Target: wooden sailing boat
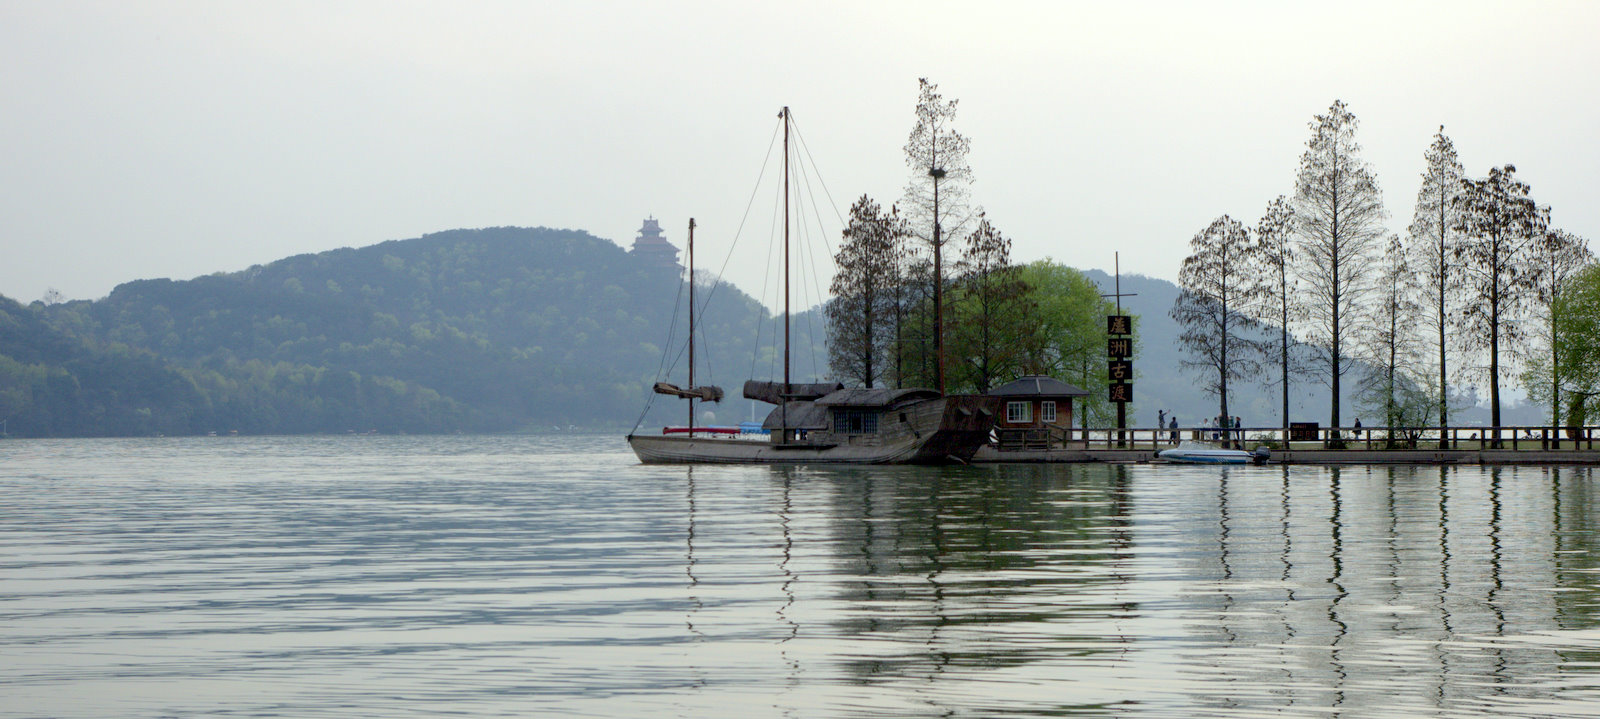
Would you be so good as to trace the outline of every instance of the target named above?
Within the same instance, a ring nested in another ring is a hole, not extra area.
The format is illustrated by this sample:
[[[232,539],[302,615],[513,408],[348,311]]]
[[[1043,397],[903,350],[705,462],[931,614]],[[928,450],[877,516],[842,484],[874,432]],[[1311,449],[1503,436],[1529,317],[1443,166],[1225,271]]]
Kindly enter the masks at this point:
[[[694,430],[693,403],[696,399],[716,401],[723,397],[720,387],[693,387],[693,219],[690,223],[690,388],[683,389],[658,381],[653,391],[689,399],[691,407],[689,428],[664,428],[660,435],[638,433],[638,428],[626,438],[643,463],[837,463],[860,464],[891,463],[964,463],[988,442],[999,400],[981,395],[943,395],[934,389],[846,389],[841,383],[792,383],[790,355],[789,228],[789,155],[790,111],[786,106],[780,114],[784,124],[784,376],[782,382],[746,381],[743,396],[776,405],[763,423],[766,435],[732,435]]]

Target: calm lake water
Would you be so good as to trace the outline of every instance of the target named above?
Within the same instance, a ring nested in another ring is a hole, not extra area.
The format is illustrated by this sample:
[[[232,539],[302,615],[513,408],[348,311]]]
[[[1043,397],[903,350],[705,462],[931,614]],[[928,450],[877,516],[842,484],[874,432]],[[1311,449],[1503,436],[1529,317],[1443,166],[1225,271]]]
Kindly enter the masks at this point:
[[[641,467],[618,436],[380,437],[0,441],[0,717],[397,717],[420,716],[947,717],[1034,716],[1600,716],[1600,476],[1585,468],[1023,466],[948,468]]]

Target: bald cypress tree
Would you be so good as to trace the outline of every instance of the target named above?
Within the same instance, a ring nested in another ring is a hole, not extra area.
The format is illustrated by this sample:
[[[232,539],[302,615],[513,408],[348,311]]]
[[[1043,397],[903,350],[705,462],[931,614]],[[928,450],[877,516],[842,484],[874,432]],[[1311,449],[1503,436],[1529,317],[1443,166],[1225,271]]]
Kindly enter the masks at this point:
[[[957,298],[952,305],[953,326],[950,334],[953,353],[952,373],[961,389],[985,393],[997,383],[1017,376],[1026,358],[1026,335],[1024,327],[1030,320],[1028,289],[1017,267],[1010,263],[1011,241],[981,215],[978,225],[966,238],[958,266],[961,272],[955,287]]]
[[[1335,101],[1325,114],[1315,116],[1310,125],[1312,136],[1301,158],[1293,201],[1298,276],[1304,288],[1306,325],[1309,339],[1318,345],[1327,362],[1321,373],[1331,389],[1330,425],[1341,426],[1341,378],[1352,369],[1347,357],[1363,305],[1374,281],[1375,257],[1383,232],[1384,211],[1376,178],[1360,155],[1361,147],[1355,138],[1358,122],[1342,101]]]
[[[837,270],[830,289],[833,297],[827,305],[829,366],[833,376],[842,381],[870,388],[879,380],[892,374],[893,343],[896,326],[896,296],[901,246],[904,235],[902,222],[893,207],[888,213],[864,194],[851,208],[849,224],[843,233],[844,240],[835,258]]]
[[[1304,313],[1297,279],[1294,274],[1293,209],[1286,197],[1280,196],[1272,201],[1257,226],[1252,258],[1259,286],[1252,312],[1253,316],[1263,324],[1277,328],[1269,347],[1263,347],[1264,359],[1276,365],[1281,393],[1281,422],[1286,438],[1290,421],[1290,386],[1293,378],[1303,376],[1305,372],[1302,347],[1290,332],[1291,326],[1303,318]]]
[[[1259,324],[1246,311],[1259,297],[1260,285],[1255,279],[1254,254],[1248,231],[1241,223],[1224,214],[1193,237],[1190,243],[1191,253],[1184,261],[1179,276],[1180,292],[1169,314],[1183,328],[1178,341],[1187,356],[1182,362],[1182,367],[1199,372],[1203,390],[1219,398],[1219,416],[1231,417],[1228,402],[1230,381],[1254,377],[1260,370],[1259,356],[1260,344],[1253,336]]]
[[[1537,333],[1548,349],[1548,367],[1531,369],[1525,376],[1525,386],[1531,398],[1539,398],[1548,388],[1549,416],[1552,427],[1560,427],[1562,421],[1561,402],[1562,368],[1559,356],[1556,351],[1561,339],[1559,326],[1554,308],[1557,299],[1580,270],[1594,262],[1594,255],[1590,250],[1586,239],[1563,230],[1548,230],[1535,245],[1535,314],[1540,314]]]
[[[1450,332],[1455,323],[1456,313],[1452,311],[1459,301],[1460,272],[1454,252],[1459,236],[1458,226],[1460,210],[1454,199],[1459,196],[1464,171],[1452,142],[1441,127],[1425,154],[1426,166],[1422,174],[1412,222],[1408,229],[1408,248],[1421,302],[1426,310],[1421,316],[1436,354],[1436,381],[1430,389],[1437,404],[1437,418],[1441,431],[1441,446],[1446,446],[1449,426],[1449,388],[1448,353]]]
[[[1412,330],[1421,308],[1415,299],[1414,276],[1405,249],[1398,235],[1392,235],[1387,242],[1377,278],[1370,316],[1359,334],[1367,370],[1360,383],[1360,398],[1368,408],[1379,412],[1387,429],[1390,443],[1396,439],[1395,428],[1411,426],[1422,419],[1426,403],[1419,394],[1413,377],[1419,356],[1418,337]]]
[[[1486,178],[1464,180],[1456,204],[1461,213],[1456,226],[1463,236],[1453,253],[1461,264],[1464,289],[1473,300],[1464,304],[1462,337],[1468,348],[1482,353],[1488,364],[1478,370],[1489,381],[1494,444],[1498,447],[1501,418],[1500,381],[1510,365],[1503,361],[1524,352],[1528,333],[1521,320],[1525,318],[1537,281],[1536,244],[1544,236],[1548,223],[1548,208],[1539,207],[1530,196],[1530,187],[1516,178],[1514,165],[1491,168]]]
[[[967,159],[969,140],[954,129],[958,100],[944,98],[935,84],[922,77],[919,81],[919,98],[915,109],[916,121],[904,149],[910,176],[903,200],[910,233],[929,247],[932,321],[930,331],[934,361],[934,384],[940,392],[945,392],[945,246],[952,236],[961,236],[973,214],[967,203],[973,175]]]

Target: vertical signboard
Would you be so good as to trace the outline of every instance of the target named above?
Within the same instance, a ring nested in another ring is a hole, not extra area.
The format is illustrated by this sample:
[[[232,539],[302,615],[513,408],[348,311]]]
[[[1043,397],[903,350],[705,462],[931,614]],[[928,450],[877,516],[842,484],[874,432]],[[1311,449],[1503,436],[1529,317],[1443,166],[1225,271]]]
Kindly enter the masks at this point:
[[[1131,317],[1124,315],[1109,315],[1107,319],[1108,347],[1108,375],[1111,381],[1108,391],[1108,401],[1122,405],[1133,401],[1133,389],[1132,385],[1133,373],[1132,365],[1133,347]]]

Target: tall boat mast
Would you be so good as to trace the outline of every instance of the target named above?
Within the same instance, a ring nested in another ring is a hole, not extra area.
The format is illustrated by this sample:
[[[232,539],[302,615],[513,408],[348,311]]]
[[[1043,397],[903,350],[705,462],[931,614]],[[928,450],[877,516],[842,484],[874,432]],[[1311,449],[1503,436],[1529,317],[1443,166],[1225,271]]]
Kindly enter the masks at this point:
[[[784,243],[784,325],[785,338],[784,374],[785,394],[790,391],[789,385],[791,381],[790,370],[790,277],[789,176],[789,142],[790,120],[789,108],[785,106],[782,112],[784,123],[784,160],[783,165],[784,225],[783,229]]]
[[[688,238],[687,242],[688,258],[689,309],[688,314],[688,381],[687,386],[691,389],[695,387],[694,379],[695,359],[695,311],[696,307],[694,296],[694,238],[695,220],[690,218],[688,224]],[[690,397],[688,402],[689,410],[688,424],[689,436],[693,436],[695,424],[694,398]]]
[[[791,379],[791,346],[790,283],[789,154],[790,113],[788,107],[784,106],[781,113],[784,123],[783,166],[783,187],[784,221],[783,228],[784,250],[784,332],[785,338],[784,361],[784,383],[780,415],[782,442],[788,442],[790,438],[787,422],[788,395],[792,392]]]

